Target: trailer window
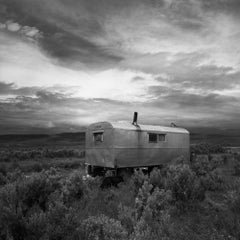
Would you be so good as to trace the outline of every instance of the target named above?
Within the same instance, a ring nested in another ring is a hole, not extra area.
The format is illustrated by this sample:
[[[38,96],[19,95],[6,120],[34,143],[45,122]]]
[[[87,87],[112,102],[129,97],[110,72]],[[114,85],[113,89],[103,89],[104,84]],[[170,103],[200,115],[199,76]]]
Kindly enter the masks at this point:
[[[161,141],[166,141],[166,134],[158,134],[158,140]]]
[[[157,137],[158,135],[154,133],[149,133],[149,142],[155,143],[156,141],[157,143]]]
[[[103,132],[95,132],[97,133],[93,133],[93,141],[96,143],[103,142]]]
[[[152,143],[162,142],[166,141],[166,134],[149,133],[148,132],[149,138],[149,142]]]

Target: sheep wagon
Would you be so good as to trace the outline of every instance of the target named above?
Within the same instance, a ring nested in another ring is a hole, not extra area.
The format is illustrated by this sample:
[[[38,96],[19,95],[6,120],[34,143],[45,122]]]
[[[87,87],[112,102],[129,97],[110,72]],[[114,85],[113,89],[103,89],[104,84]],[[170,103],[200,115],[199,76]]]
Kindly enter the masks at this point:
[[[86,137],[86,166],[88,174],[93,175],[103,175],[108,170],[112,170],[116,172],[131,171],[135,168],[140,168],[151,169],[154,167],[162,166],[181,156],[185,161],[189,161],[190,155],[189,133],[186,129],[175,127],[170,127],[146,125],[137,124],[136,120],[137,116],[135,116],[135,121],[132,123],[120,123],[100,122],[92,124],[87,128]]]

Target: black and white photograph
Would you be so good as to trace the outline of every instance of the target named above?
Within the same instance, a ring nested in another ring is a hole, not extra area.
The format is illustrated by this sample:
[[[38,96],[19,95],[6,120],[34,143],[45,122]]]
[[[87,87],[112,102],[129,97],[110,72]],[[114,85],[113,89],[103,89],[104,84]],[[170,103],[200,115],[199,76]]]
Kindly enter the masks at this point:
[[[240,240],[240,0],[0,0],[0,240]]]

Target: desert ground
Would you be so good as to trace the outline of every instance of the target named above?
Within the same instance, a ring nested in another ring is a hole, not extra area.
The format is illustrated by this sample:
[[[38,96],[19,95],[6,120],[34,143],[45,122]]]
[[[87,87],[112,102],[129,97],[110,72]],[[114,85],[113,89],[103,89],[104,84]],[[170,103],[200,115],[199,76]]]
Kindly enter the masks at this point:
[[[192,137],[191,150],[194,156],[189,164],[183,163],[181,157],[162,169],[155,169],[149,174],[144,174],[141,170],[137,171],[128,179],[116,187],[101,188],[102,177],[86,177],[84,169],[84,133],[67,133],[53,135],[1,136],[0,141],[1,145],[0,150],[0,239],[12,239],[16,240],[27,239],[79,239],[83,240],[104,239],[170,239],[240,239],[240,154],[235,147],[233,152],[230,147],[212,143],[204,143],[201,138]]]

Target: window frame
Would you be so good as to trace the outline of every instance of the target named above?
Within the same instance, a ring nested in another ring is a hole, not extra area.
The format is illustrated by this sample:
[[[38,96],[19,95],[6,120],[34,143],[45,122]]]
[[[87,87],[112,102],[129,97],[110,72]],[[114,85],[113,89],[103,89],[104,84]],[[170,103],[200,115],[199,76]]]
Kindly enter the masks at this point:
[[[93,136],[93,143],[95,144],[99,144],[103,142],[104,140],[104,131],[94,131],[92,132]],[[100,140],[96,140],[96,136],[98,135],[101,135],[101,139]]]
[[[158,134],[156,133],[150,133],[149,131],[148,136],[148,142],[151,143],[157,143],[158,141]],[[154,141],[150,140],[150,136],[156,136],[156,140]]]
[[[158,141],[161,142],[166,142],[166,133],[162,133],[158,134]],[[164,136],[164,140],[160,140],[160,136]]]
[[[152,143],[165,142],[167,141],[167,134],[165,133],[160,133],[152,132],[148,132],[148,143]],[[152,136],[155,135],[156,136],[156,140],[155,141],[151,141],[150,138],[151,134]],[[160,140],[160,136],[164,136],[164,140]]]

